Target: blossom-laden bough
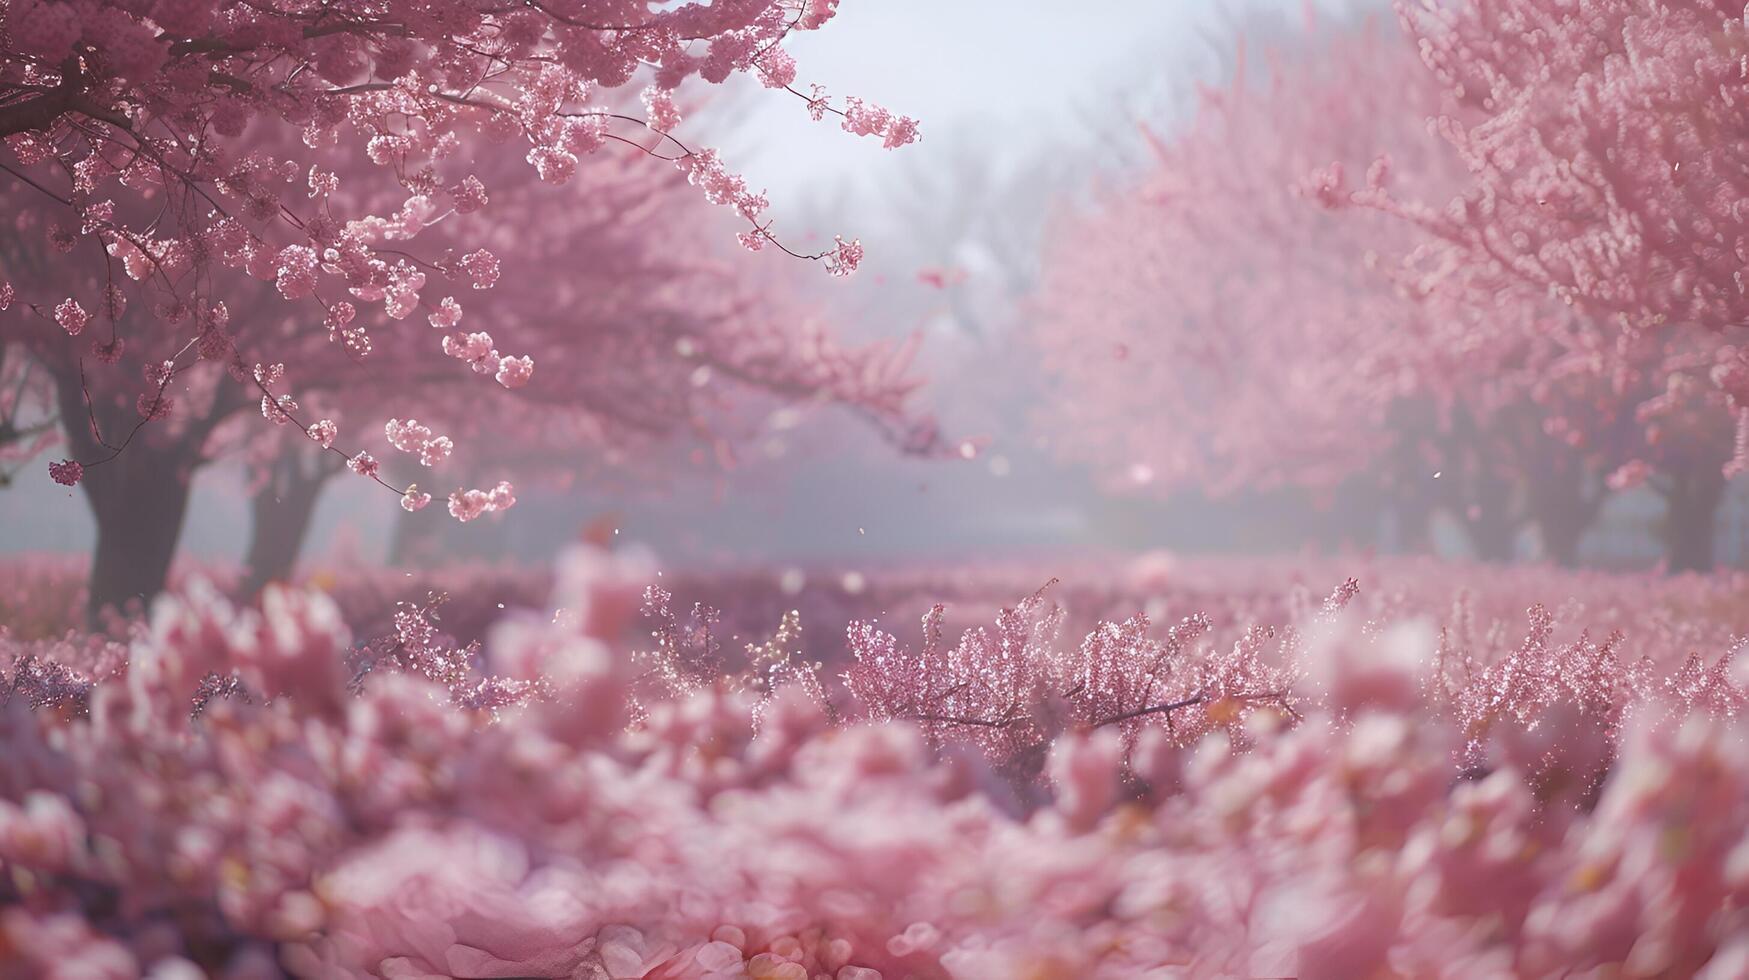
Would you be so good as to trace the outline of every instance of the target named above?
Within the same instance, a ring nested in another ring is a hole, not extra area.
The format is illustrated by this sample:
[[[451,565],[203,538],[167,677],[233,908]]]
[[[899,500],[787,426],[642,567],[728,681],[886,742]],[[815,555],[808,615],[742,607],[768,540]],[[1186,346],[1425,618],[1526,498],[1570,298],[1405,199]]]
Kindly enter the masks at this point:
[[[739,237],[749,249],[770,245],[848,276],[863,257],[859,242],[836,238],[832,248],[806,255],[783,244],[764,215],[767,199],[726,168],[716,152],[681,140],[675,90],[691,78],[714,84],[741,73],[801,101],[815,120],[832,114],[846,131],[898,147],[917,139],[917,122],[852,97],[835,102],[817,85],[804,94],[784,42],[833,18],[836,0],[770,0],[660,8],[623,0],[556,0],[506,6],[465,0],[425,3],[253,4],[221,8],[176,0],[135,4],[93,0],[20,0],[0,12],[0,130],[9,158],[0,167],[21,222],[0,268],[6,343],[78,345],[87,328],[99,334],[90,353],[107,362],[128,346],[150,349],[151,387],[141,398],[141,418],[123,432],[94,430],[91,451],[52,464],[55,481],[76,485],[89,468],[115,460],[142,425],[169,412],[165,389],[193,356],[231,361],[253,382],[268,420],[295,422],[333,450],[333,434],[316,418],[297,418],[293,397],[262,376],[290,356],[234,344],[226,269],[271,282],[307,332],[320,333],[358,357],[373,350],[366,311],[397,321],[422,308],[455,324],[456,291],[490,290],[504,271],[480,231],[423,255],[420,240],[428,230],[492,208],[478,162],[510,143],[542,183],[566,184],[579,174],[579,158],[612,144],[672,162],[712,203],[728,207],[746,227]],[[445,337],[443,347],[511,389],[525,384],[535,368],[530,354],[497,350],[477,333]],[[643,115],[624,113],[618,92],[645,79]],[[465,520],[480,510],[464,490],[451,512]],[[76,374],[86,404],[83,372],[63,371],[58,384],[68,388]],[[385,483],[411,507],[426,499]]]

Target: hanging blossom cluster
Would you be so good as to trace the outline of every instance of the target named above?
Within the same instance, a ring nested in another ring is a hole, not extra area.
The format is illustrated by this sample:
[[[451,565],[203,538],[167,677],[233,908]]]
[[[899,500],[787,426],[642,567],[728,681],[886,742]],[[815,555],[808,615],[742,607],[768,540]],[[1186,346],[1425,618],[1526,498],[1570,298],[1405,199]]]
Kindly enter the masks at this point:
[[[794,89],[795,63],[780,46],[793,32],[819,30],[835,15],[836,2],[765,0],[653,10],[612,0],[560,0],[491,10],[466,0],[432,3],[264,3],[226,11],[181,0],[20,0],[0,13],[0,136],[10,159],[9,189],[43,215],[30,234],[7,246],[35,266],[44,253],[105,256],[41,297],[21,297],[3,280],[4,304],[50,318],[72,339],[101,324],[110,328],[92,351],[120,355],[123,307],[142,308],[177,334],[199,329],[202,351],[235,358],[240,327],[196,323],[243,274],[269,283],[283,301],[317,307],[323,335],[356,359],[381,354],[367,325],[427,311],[450,332],[459,313],[450,290],[490,290],[502,275],[490,228],[492,189],[463,162],[499,154],[490,147],[512,142],[540,181],[562,185],[577,175],[579,158],[614,142],[675,162],[715,201],[736,209],[760,243],[782,246],[761,214],[765,199],[728,174],[711,150],[687,146],[668,130],[680,122],[672,93],[690,78],[714,84],[750,71],[818,112],[844,114],[847,128],[896,147],[916,140],[916,122],[852,99],[837,107]],[[499,354],[484,334],[446,334],[443,348],[510,389],[530,382],[532,354]],[[647,120],[615,113],[615,91],[641,77],[648,81]],[[806,256],[841,276],[853,271],[861,250],[852,243]],[[445,248],[421,255],[419,242],[473,218]],[[291,354],[257,348],[244,363]],[[280,423],[290,408],[267,406],[263,416]],[[374,169],[355,175],[347,166],[359,161]]]
[[[413,483],[399,490],[382,480],[380,462],[368,452],[362,451],[350,456],[332,446],[339,430],[337,424],[329,419],[322,419],[306,426],[293,415],[300,407],[288,394],[273,395],[268,386],[282,382],[285,372],[284,365],[255,365],[253,379],[262,392],[261,409],[263,415],[276,424],[295,424],[324,449],[345,458],[347,468],[358,475],[398,492],[400,506],[409,513],[420,511],[430,503],[431,496]],[[384,427],[385,437],[395,449],[418,457],[420,464],[430,468],[448,459],[454,447],[450,437],[435,435],[430,428],[413,419],[390,418]],[[485,514],[507,511],[516,501],[512,483],[501,481],[490,490],[459,489],[450,494],[448,509],[452,517],[465,524]],[[61,469],[51,468],[58,482],[74,485],[81,474],[77,471],[66,472],[63,481]]]
[[[378,462],[369,452],[359,452],[354,456],[350,457],[347,464],[348,468],[357,475],[370,479],[375,479],[381,467]]]
[[[309,426],[307,433],[310,439],[325,449],[332,448],[334,442],[338,435],[338,425],[331,419],[321,419]]]
[[[457,333],[446,336],[442,342],[442,350],[447,355],[468,364],[476,373],[491,375],[504,387],[513,389],[524,386],[533,374],[534,362],[529,355],[515,356],[502,355],[494,346],[491,335],[483,331],[466,333]],[[436,326],[440,315],[433,313],[432,318]]]
[[[403,420],[392,418],[385,424],[384,430],[389,443],[396,449],[405,453],[417,455],[421,465],[431,467],[447,459],[453,448],[453,442],[446,436],[435,436],[430,428],[413,419]]]
[[[448,509],[451,516],[464,523],[469,522],[485,514],[507,511],[516,501],[511,483],[501,481],[490,490],[464,489],[453,492],[448,499]],[[423,506],[422,502],[408,509],[413,510]]]
[[[75,460],[68,459],[49,463],[49,473],[55,483],[70,487],[77,485],[83,477],[83,466]]]
[[[1664,671],[1681,653],[1656,637],[1555,640],[1556,619],[1538,610],[1517,648],[1462,626],[1357,621],[1355,586],[1342,586],[1266,655],[1280,699],[1245,702],[1207,685],[1252,654],[1207,644],[1209,619],[1192,616],[1162,638],[1138,623],[1099,626],[1077,652],[1052,653],[1044,599],[1031,599],[956,647],[974,663],[944,688],[938,672],[962,670],[946,652],[922,654],[931,675],[882,705],[937,704],[961,683],[982,693],[951,705],[971,720],[931,723],[850,698],[838,717],[802,682],[756,691],[724,674],[709,611],[683,621],[641,563],[585,552],[566,559],[547,614],[509,615],[479,647],[443,637],[437,599],[400,606],[384,636],[355,645],[326,596],[269,589],[259,610],[236,610],[203,588],[161,600],[131,643],[0,643],[0,929],[10,961],[27,974],[367,977],[380,975],[814,978],[1236,976],[1738,976],[1749,952],[1749,770],[1742,667],[1730,658]],[[993,765],[941,731],[999,720],[1020,674],[1047,680],[1019,711],[1048,731],[1025,771]],[[651,660],[621,653],[641,600],[657,621],[655,659],[675,682],[650,677]],[[1116,716],[1187,699],[1157,687],[1183,673],[1215,697],[1182,709]],[[749,649],[748,669],[786,662],[794,633]],[[860,658],[909,655],[876,638]],[[867,692],[903,684],[899,665]]]
[[[534,360],[528,355],[514,356],[502,355],[493,345],[493,338],[486,332],[462,332],[457,329],[464,313],[461,305],[452,297],[445,297],[427,317],[432,328],[456,332],[446,334],[441,343],[442,350],[447,355],[467,363],[476,373],[492,375],[504,387],[513,389],[524,386],[533,374]],[[494,258],[490,267],[491,280],[495,281],[498,269]],[[476,272],[484,273],[485,266],[476,266]]]
[[[885,147],[891,149],[910,144],[919,138],[918,121],[911,117],[896,115],[881,107],[867,103],[861,99],[853,97],[846,99],[842,125],[844,130],[859,135],[872,135],[881,137]],[[822,92],[817,86],[809,104],[811,108],[820,104]]]

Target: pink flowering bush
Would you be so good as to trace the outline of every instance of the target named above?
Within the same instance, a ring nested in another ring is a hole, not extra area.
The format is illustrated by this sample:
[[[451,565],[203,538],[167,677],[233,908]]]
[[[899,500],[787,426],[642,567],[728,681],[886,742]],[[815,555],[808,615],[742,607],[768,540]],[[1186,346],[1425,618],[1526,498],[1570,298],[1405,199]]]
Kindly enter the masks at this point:
[[[939,610],[927,616],[921,645],[852,624],[845,676],[798,658],[795,616],[766,638],[731,643],[711,609],[680,607],[642,559],[586,551],[567,558],[543,607],[505,613],[482,643],[454,643],[435,624],[442,605],[401,604],[389,629],[360,640],[325,594],[270,588],[258,608],[237,608],[201,585],[158,600],[149,621],[121,640],[0,641],[0,953],[14,975],[669,977],[1130,977],[1164,969],[1188,976],[1553,976],[1599,970],[1654,975],[1738,976],[1749,887],[1749,759],[1741,751],[1744,685],[1730,625],[1677,605],[1741,586],[1671,589],[1636,613],[1619,604],[1636,583],[1538,573],[1600,603],[1531,611],[1512,634],[1484,623],[1508,592],[1405,619],[1424,583],[1404,567],[1402,589],[1343,583],[1320,599],[1301,588],[1272,603],[1289,621],[1240,623],[1231,611],[1271,606],[1247,598],[1162,631],[1140,616],[1059,643],[1065,613],[1039,592],[949,646]]]

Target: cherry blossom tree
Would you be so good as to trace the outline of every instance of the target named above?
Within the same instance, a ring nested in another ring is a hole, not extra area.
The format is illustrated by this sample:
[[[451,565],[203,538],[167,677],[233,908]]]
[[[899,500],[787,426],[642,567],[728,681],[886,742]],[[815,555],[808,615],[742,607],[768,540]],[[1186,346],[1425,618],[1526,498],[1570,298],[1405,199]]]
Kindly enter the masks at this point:
[[[789,250],[764,217],[765,198],[728,171],[714,151],[682,142],[674,92],[688,78],[714,83],[744,72],[801,103],[805,111],[895,148],[916,139],[916,123],[853,98],[834,102],[818,86],[802,91],[783,41],[831,19],[833,3],[754,2],[654,11],[638,4],[568,0],[506,10],[462,1],[410,7],[282,5],[220,11],[180,2],[138,6],[42,0],[7,7],[0,73],[0,128],[10,159],[0,164],[17,220],[0,273],[6,341],[23,341],[52,369],[62,419],[89,419],[91,426],[69,424],[70,457],[50,465],[55,480],[76,485],[98,465],[126,473],[106,480],[99,511],[117,510],[146,483],[166,487],[122,549],[151,552],[132,580],[93,590],[93,602],[152,592],[161,581],[202,440],[241,399],[260,402],[267,421],[293,424],[348,459],[352,470],[378,480],[378,459],[362,445],[336,446],[337,430],[295,408],[328,377],[303,340],[320,341],[353,361],[401,357],[381,328],[418,313],[446,331],[397,341],[452,357],[451,367],[485,374],[479,392],[525,384],[534,370],[533,341],[500,352],[484,330],[456,331],[461,299],[485,296],[505,270],[493,250],[496,183],[508,168],[482,166],[514,143],[524,183],[566,184],[578,176],[580,157],[609,144],[671,161],[683,178],[735,215],[745,247]],[[184,423],[182,459],[123,461],[179,403],[206,406]],[[506,507],[515,498],[501,478],[496,489],[456,490],[446,508],[461,520]],[[214,379],[203,393],[165,397],[169,384],[202,357],[226,363],[234,385]],[[86,361],[131,357],[148,378],[112,389],[96,383]],[[245,277],[272,282],[285,313],[238,318],[250,289]],[[812,258],[839,275],[854,271],[861,245],[841,240]],[[621,111],[633,78],[647,80],[641,112]],[[554,213],[525,211],[516,232],[548,228]],[[383,483],[411,507],[429,493]],[[688,234],[666,242],[672,256],[693,245]],[[402,404],[393,416],[418,418],[418,405]],[[98,339],[88,355],[80,336],[89,327]]]
[[[1694,387],[1697,377],[1737,378],[1736,348],[1706,341],[1697,326],[1624,337],[1597,307],[1559,302],[1456,248],[1437,211],[1415,211],[1402,200],[1453,201],[1452,213],[1463,212],[1474,166],[1444,136],[1478,114],[1418,64],[1413,48],[1395,36],[1345,28],[1273,59],[1265,85],[1240,78],[1210,94],[1187,131],[1156,143],[1160,163],[1146,179],[1121,186],[1092,210],[1064,220],[1041,301],[1044,362],[1063,384],[1049,421],[1072,456],[1094,462],[1119,487],[1168,490],[1188,484],[1224,489],[1284,485],[1381,495],[1407,514],[1440,507],[1462,522],[1481,557],[1511,558],[1522,525],[1536,526],[1544,556],[1569,565],[1608,493],[1631,482],[1637,466],[1662,465],[1657,485],[1669,498],[1666,540],[1672,569],[1709,568],[1713,521],[1724,488],[1721,474],[1699,472],[1729,458],[1732,403]]]
[[[1524,518],[1513,476],[1508,406],[1528,400],[1527,385],[1559,350],[1515,328],[1479,330],[1480,311],[1411,294],[1392,275],[1395,260],[1420,244],[1420,232],[1377,214],[1319,207],[1341,191],[1343,173],[1357,170],[1435,195],[1463,176],[1457,160],[1425,127],[1443,98],[1399,40],[1370,26],[1344,26],[1272,57],[1264,81],[1249,77],[1242,58],[1232,83],[1207,92],[1185,131],[1153,139],[1157,160],[1145,177],[1111,187],[1092,207],[1065,215],[1053,235],[1039,298],[1038,350],[1060,393],[1044,410],[1046,429],[1067,456],[1092,463],[1119,489],[1165,492],[1191,484],[1219,492],[1287,486],[1382,494],[1412,512],[1441,504],[1468,526],[1480,554],[1509,558],[1516,523]],[[1516,314],[1515,327],[1539,313],[1534,308]],[[1557,453],[1554,443],[1529,450]]]
[[[781,45],[792,33],[820,28],[835,12],[833,3],[752,2],[651,11],[637,4],[575,0],[504,10],[459,0],[434,7],[327,6],[316,12],[293,4],[222,11],[176,2],[124,7],[100,2],[34,1],[8,6],[0,81],[0,128],[13,158],[4,168],[19,191],[40,194],[45,232],[59,248],[102,257],[83,290],[39,292],[34,282],[8,282],[8,299],[76,336],[94,319],[119,320],[130,300],[167,334],[194,343],[193,323],[223,300],[219,268],[241,269],[321,314],[324,330],[360,348],[369,337],[355,301],[397,320],[417,309],[429,278],[460,289],[488,290],[501,274],[498,258],[479,244],[421,257],[411,240],[433,222],[483,208],[490,192],[478,177],[445,165],[469,144],[518,142],[541,181],[562,185],[576,173],[578,155],[618,141],[674,161],[707,198],[736,212],[748,248],[785,247],[762,216],[766,200],[727,170],[713,150],[691,147],[669,132],[678,122],[673,91],[690,77],[713,83],[742,72],[797,98],[816,119],[835,114],[847,130],[899,146],[916,139],[916,123],[853,98],[834,105],[821,88],[796,89],[796,67]],[[832,249],[810,256],[840,275],[854,270],[861,246],[840,239]],[[365,156],[379,169],[340,205],[337,174]],[[617,111],[615,91],[648,75],[641,117]],[[528,354],[504,354],[493,372],[514,380],[529,372]],[[87,462],[76,458],[56,466],[56,476],[72,480]],[[307,182],[308,197],[286,187]]]
[[[1734,366],[1749,311],[1742,270],[1749,251],[1749,179],[1742,158],[1744,78],[1742,60],[1749,47],[1749,33],[1738,8],[1702,1],[1647,6],[1630,2],[1546,3],[1529,0],[1483,0],[1458,4],[1399,5],[1402,18],[1431,74],[1464,111],[1440,118],[1440,132],[1462,157],[1471,178],[1455,203],[1394,191],[1382,205],[1414,221],[1442,243],[1417,255],[1413,270],[1431,283],[1455,276],[1525,286],[1597,317],[1634,343],[1657,345],[1663,332],[1693,328],[1708,336],[1718,360],[1711,369],[1736,417],[1738,446],[1749,446],[1749,374]],[[1657,352],[1630,359],[1657,364]]]
[[[187,319],[197,338],[168,350],[128,329],[148,319],[124,306],[83,341],[72,341],[50,313],[33,308],[5,326],[16,345],[48,380],[73,460],[54,464],[57,480],[80,488],[91,510],[97,529],[89,593],[92,611],[155,593],[162,586],[180,533],[194,477],[208,462],[246,447],[261,460],[266,446],[280,445],[260,430],[266,420],[304,419],[303,410],[273,391],[284,369],[278,364],[248,368],[249,354],[268,348],[301,364],[312,380],[303,397],[321,399],[324,392],[367,389],[371,376],[345,347],[310,329],[269,285],[219,271],[213,279],[225,283],[228,298]],[[28,190],[11,189],[7,199],[24,198],[3,248],[8,267],[28,273],[35,282],[72,292],[92,283],[93,268],[36,246],[51,234],[45,213],[31,204]],[[374,361],[377,377],[393,386],[409,377],[406,363],[393,352]],[[252,432],[242,432],[232,423],[253,416]]]
[[[1635,338],[1625,346],[1628,362],[1616,369],[1627,397],[1615,400],[1627,416],[1623,443],[1613,448],[1617,463],[1608,478],[1618,489],[1644,484],[1666,501],[1662,528],[1667,565],[1671,571],[1705,571],[1713,568],[1718,514],[1730,475],[1738,469],[1736,436],[1740,432],[1732,397],[1711,380],[1719,365],[1735,357],[1735,347],[1719,345],[1717,336],[1693,324],[1663,329],[1656,338]],[[1575,429],[1585,424],[1575,419]]]

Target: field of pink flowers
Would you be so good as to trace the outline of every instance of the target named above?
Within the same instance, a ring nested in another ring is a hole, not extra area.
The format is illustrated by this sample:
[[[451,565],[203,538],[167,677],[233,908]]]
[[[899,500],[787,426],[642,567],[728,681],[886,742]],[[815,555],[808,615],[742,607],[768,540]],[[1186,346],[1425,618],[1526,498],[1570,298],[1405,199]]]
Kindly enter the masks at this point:
[[[0,647],[0,952],[7,976],[784,978],[1429,977],[1749,975],[1749,774],[1741,658],[1749,584],[1735,577],[1621,577],[1524,568],[1479,571],[1420,561],[1086,561],[1057,570],[1015,566],[848,573],[663,574],[637,555],[579,551],[550,573],[502,568],[312,575],[301,585],[236,604],[195,569],[141,621],[114,620],[107,635],[9,629]],[[80,609],[77,566],[32,558],[3,566],[33,610]]]

